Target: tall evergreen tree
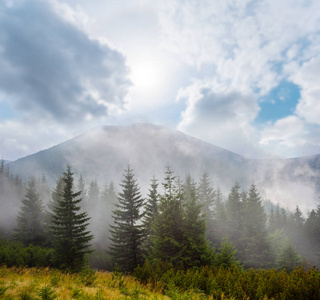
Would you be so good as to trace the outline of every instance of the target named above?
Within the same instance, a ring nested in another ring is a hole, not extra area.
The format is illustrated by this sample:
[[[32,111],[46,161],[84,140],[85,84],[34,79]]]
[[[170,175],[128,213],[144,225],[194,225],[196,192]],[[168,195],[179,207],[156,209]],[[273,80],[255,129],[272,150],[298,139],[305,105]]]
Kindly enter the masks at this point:
[[[177,265],[181,260],[183,245],[183,212],[181,199],[179,191],[175,185],[175,174],[167,164],[166,168],[164,182],[162,183],[164,190],[163,194],[160,196],[159,213],[154,223],[154,230],[155,234],[151,241],[151,250],[148,256],[152,259],[160,259],[169,261]]]
[[[159,205],[159,201],[158,184],[157,180],[154,176],[151,181],[151,185],[149,191],[147,199],[145,206],[145,214],[143,220],[144,230],[145,232],[144,251],[149,254],[151,245],[150,244],[151,239],[154,237],[154,230],[153,226],[156,218],[157,218],[159,211],[158,207]]]
[[[215,243],[217,243],[217,237],[215,233],[215,218],[216,218],[215,214],[216,202],[215,204],[216,193],[210,185],[209,180],[209,176],[207,172],[204,172],[200,181],[200,183],[198,189],[198,193],[199,201],[202,206],[202,211],[205,217],[206,225],[206,237],[211,241]]]
[[[183,249],[181,255],[182,264],[186,268],[195,267],[193,266],[199,267],[205,265],[211,265],[213,262],[213,250],[210,249],[209,244],[205,236],[206,226],[206,221],[204,215],[201,211],[202,204],[201,206],[196,196],[196,186],[194,182],[195,181],[191,181],[189,189],[189,198],[186,203],[184,214],[183,227]]]
[[[31,177],[28,182],[24,199],[22,201],[22,205],[21,210],[17,218],[17,226],[14,231],[14,238],[22,242],[26,245],[31,244],[37,245],[41,245],[45,242],[44,219],[44,207],[38,193],[36,189],[36,181],[34,177]]]
[[[59,202],[62,201],[64,184],[63,178],[61,175],[57,180],[56,182],[56,186],[54,188],[51,193],[51,198],[48,203],[47,206],[48,209],[45,212],[45,223],[47,234],[47,239],[46,244],[51,247],[53,242],[53,237],[52,233],[50,229],[52,224],[53,217],[55,208],[59,207]]]
[[[215,192],[216,196],[215,201],[215,217],[214,221],[215,227],[215,237],[217,240],[216,245],[221,244],[223,238],[227,236],[227,223],[226,210],[225,205],[223,201],[222,193],[219,187],[218,187]]]
[[[255,185],[253,183],[250,188],[248,196],[244,202],[243,217],[243,223],[242,238],[244,245],[244,262],[247,267],[254,267],[254,268],[271,266],[273,257],[272,257],[270,244],[267,239],[267,232],[266,225],[267,217],[264,211],[264,209],[261,203],[261,199]]]
[[[82,192],[73,192],[73,182],[74,180],[70,165],[67,165],[66,172],[63,173],[63,190],[62,197],[58,201],[58,205],[54,207],[52,219],[51,231],[54,239],[53,244],[55,251],[55,255],[56,263],[60,268],[72,270],[80,270],[84,265],[86,255],[91,252],[89,244],[93,237],[87,229],[89,224],[89,218],[87,212],[80,212],[80,203],[82,199],[79,197]]]
[[[240,186],[237,181],[232,188],[228,196],[227,200],[225,204],[226,212],[226,231],[227,235],[230,239],[230,241],[234,244],[238,251],[238,252],[242,252],[241,234],[242,230],[242,220],[243,204],[241,195],[240,190]]]
[[[111,239],[112,243],[109,249],[114,262],[117,263],[120,270],[125,271],[132,272],[137,265],[143,263],[142,253],[143,229],[143,225],[139,224],[141,222],[143,215],[142,209],[144,201],[141,195],[137,181],[135,180],[133,170],[128,166],[124,173],[124,177],[121,184],[122,190],[118,195],[119,204],[116,204],[116,210],[113,211],[114,225],[110,225]]]

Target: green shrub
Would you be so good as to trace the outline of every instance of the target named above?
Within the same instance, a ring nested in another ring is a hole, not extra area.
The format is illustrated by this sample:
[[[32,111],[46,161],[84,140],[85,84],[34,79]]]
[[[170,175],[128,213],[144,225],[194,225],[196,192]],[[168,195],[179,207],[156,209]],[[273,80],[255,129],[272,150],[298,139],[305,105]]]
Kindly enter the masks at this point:
[[[290,273],[288,273],[284,270],[280,272],[275,269],[261,270],[252,269],[248,270],[244,270],[235,265],[228,268],[222,267],[206,266],[199,269],[180,270],[174,269],[172,265],[160,261],[153,263],[147,262],[144,266],[136,268],[134,274],[143,284],[150,284],[153,288],[160,287],[165,290],[165,294],[174,299],[181,299],[183,294],[197,291],[197,294],[211,296],[215,299],[220,299],[222,296],[230,298],[255,300],[256,299],[320,299],[320,272],[316,268],[312,269],[304,270],[303,267],[297,268]]]

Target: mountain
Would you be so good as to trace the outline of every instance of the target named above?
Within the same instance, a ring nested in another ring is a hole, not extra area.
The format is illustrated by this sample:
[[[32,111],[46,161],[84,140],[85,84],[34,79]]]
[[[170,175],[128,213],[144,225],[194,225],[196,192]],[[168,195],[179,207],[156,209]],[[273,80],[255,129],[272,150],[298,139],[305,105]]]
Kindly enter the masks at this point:
[[[66,164],[70,163],[76,176],[82,174],[85,180],[97,179],[101,184],[112,181],[117,185],[120,181],[124,170],[129,163],[133,169],[144,192],[149,186],[150,180],[154,174],[161,182],[166,165],[171,165],[176,175],[180,175],[183,179],[188,172],[197,179],[206,171],[210,174],[214,186],[218,186],[227,194],[233,184],[238,181],[246,190],[253,181],[257,184],[262,196],[291,208],[298,204],[303,210],[315,207],[320,181],[320,155],[309,157],[291,159],[259,160],[247,159],[237,154],[187,135],[179,131],[159,126],[148,124],[137,124],[127,127],[108,126],[92,130],[72,139],[53,147],[9,163],[10,170],[14,173],[18,173],[25,179],[32,175],[39,177],[43,174],[47,176],[49,183],[53,185],[58,177],[65,169]]]

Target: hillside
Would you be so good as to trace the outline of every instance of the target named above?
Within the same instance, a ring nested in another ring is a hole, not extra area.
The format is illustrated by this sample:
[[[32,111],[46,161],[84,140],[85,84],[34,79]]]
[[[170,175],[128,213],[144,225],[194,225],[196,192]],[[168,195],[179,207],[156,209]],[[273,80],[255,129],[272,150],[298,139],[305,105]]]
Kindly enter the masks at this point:
[[[67,163],[72,164],[76,175],[82,174],[85,180],[97,179],[102,184],[106,181],[114,181],[117,186],[124,170],[128,163],[132,166],[141,185],[146,188],[154,174],[161,180],[166,165],[170,164],[175,172],[183,177],[188,173],[198,179],[204,171],[208,171],[215,187],[220,186],[223,191],[227,192],[236,180],[246,189],[253,181],[257,184],[263,196],[275,202],[291,208],[298,204],[304,211],[316,205],[319,193],[320,171],[320,155],[315,156],[289,159],[263,160],[253,160],[247,159],[237,154],[194,138],[179,131],[159,126],[147,124],[137,124],[127,127],[108,126],[92,130],[72,139],[53,147],[9,163],[10,168],[13,173],[19,173],[25,180],[32,174],[39,177],[45,174],[52,185],[64,170]]]

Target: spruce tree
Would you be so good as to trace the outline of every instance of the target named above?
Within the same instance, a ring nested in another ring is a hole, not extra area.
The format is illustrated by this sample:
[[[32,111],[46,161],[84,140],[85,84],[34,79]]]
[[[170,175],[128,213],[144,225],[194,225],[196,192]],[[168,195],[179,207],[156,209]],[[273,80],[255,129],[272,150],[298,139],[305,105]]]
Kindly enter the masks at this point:
[[[183,227],[183,249],[181,255],[182,263],[185,268],[195,267],[199,267],[205,265],[211,265],[213,262],[213,250],[209,248],[209,243],[205,237],[206,225],[206,221],[204,215],[201,211],[202,204],[201,206],[196,196],[196,186],[193,180],[192,182],[191,180],[188,194],[189,198],[186,203],[184,214]]]
[[[224,202],[223,203],[222,193],[219,187],[218,187],[215,192],[216,196],[215,201],[215,217],[214,221],[215,227],[215,234],[217,241],[216,243],[217,245],[221,243],[223,239],[227,235],[227,231],[226,229],[227,227],[226,210]]]
[[[51,247],[52,247],[53,240],[53,236],[51,230],[50,230],[54,213],[55,208],[59,206],[59,201],[62,201],[63,192],[64,184],[63,177],[61,176],[57,179],[55,188],[52,190],[51,194],[51,198],[48,203],[47,206],[48,210],[46,210],[45,215],[45,222],[47,234],[47,239],[46,244]]]
[[[132,272],[137,265],[143,263],[142,253],[143,229],[143,225],[139,224],[143,216],[142,208],[144,203],[144,201],[141,195],[137,181],[135,180],[133,171],[129,165],[124,174],[123,179],[121,184],[122,190],[119,194],[118,198],[119,204],[116,204],[116,210],[113,211],[114,225],[110,225],[111,239],[112,243],[109,249],[114,262],[116,263],[121,271]]]
[[[88,214],[85,212],[80,212],[80,203],[82,199],[79,197],[82,192],[73,192],[73,182],[74,180],[70,165],[67,165],[66,172],[63,173],[63,190],[62,197],[58,201],[58,205],[54,207],[53,212],[51,230],[53,237],[53,244],[55,251],[55,262],[60,268],[75,271],[79,270],[84,266],[86,255],[93,251],[89,250],[90,244],[89,244],[93,237],[88,230],[89,220]]]
[[[154,230],[153,226],[156,218],[157,218],[159,211],[158,207],[159,205],[159,201],[158,184],[157,180],[154,176],[151,181],[151,185],[149,191],[147,199],[145,206],[145,214],[143,220],[144,232],[145,236],[144,247],[143,247],[145,252],[148,253],[150,252],[151,242],[151,240],[154,236]]]
[[[164,190],[160,197],[159,213],[154,223],[154,236],[151,240],[151,250],[149,254],[149,258],[154,259],[160,259],[164,261],[168,261],[176,265],[181,262],[181,258],[183,246],[183,211],[181,199],[181,194],[175,184],[175,175],[168,164],[166,167],[164,182],[162,183]]]
[[[249,191],[248,197],[244,198],[243,196],[244,203],[243,208],[243,220],[242,222],[243,226],[242,235],[242,239],[244,246],[244,262],[247,267],[254,267],[254,268],[271,266],[270,265],[272,262],[271,248],[269,243],[267,239],[267,232],[266,225],[267,217],[264,211],[264,209],[261,203],[261,199],[255,185],[252,184]]]
[[[226,214],[226,234],[230,239],[230,241],[234,244],[238,251],[238,252],[242,252],[241,234],[242,230],[242,220],[243,204],[241,195],[240,190],[240,186],[237,181],[232,188],[230,194],[229,192],[228,198],[225,204]]]
[[[206,225],[206,237],[211,241],[216,243],[217,242],[217,238],[215,232],[215,212],[216,200],[215,202],[216,195],[216,191],[214,191],[210,185],[209,180],[209,176],[207,172],[204,172],[200,181],[199,187],[198,189],[199,201],[202,206],[202,211],[205,217]]]
[[[287,272],[291,272],[294,269],[299,266],[299,265],[302,261],[302,259],[299,253],[291,243],[286,243],[281,250],[277,260],[277,265],[279,269],[286,269]]]
[[[43,245],[45,240],[44,221],[44,207],[38,193],[36,189],[36,181],[34,177],[31,177],[28,182],[24,199],[22,201],[22,205],[21,210],[17,218],[17,226],[14,231],[14,238],[22,242],[26,245],[30,244],[39,245]]]

